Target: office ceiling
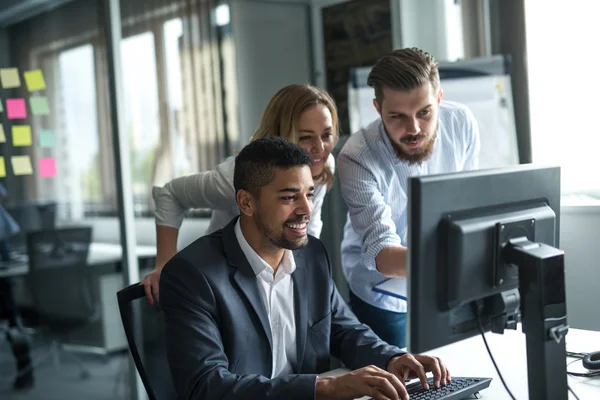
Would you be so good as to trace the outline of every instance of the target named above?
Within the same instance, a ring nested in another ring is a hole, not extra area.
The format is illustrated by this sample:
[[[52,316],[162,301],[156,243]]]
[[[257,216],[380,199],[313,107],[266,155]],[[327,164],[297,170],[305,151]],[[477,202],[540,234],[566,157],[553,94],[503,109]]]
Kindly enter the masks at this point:
[[[53,9],[73,0],[0,0],[0,27],[4,28]]]

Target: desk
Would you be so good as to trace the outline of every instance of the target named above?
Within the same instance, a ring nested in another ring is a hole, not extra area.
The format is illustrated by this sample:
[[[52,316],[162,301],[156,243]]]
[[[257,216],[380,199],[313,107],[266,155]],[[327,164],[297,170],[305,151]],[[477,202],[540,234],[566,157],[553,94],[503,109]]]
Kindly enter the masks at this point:
[[[452,375],[458,376],[489,377],[493,378],[490,387],[480,392],[483,399],[492,399],[497,400],[510,399],[503,386],[493,366],[481,337],[477,336],[451,345],[445,346],[427,353],[441,357],[448,366]],[[518,400],[524,400],[528,398],[526,351],[525,335],[519,331],[508,331],[503,335],[486,333],[486,338],[498,366],[510,390]],[[572,351],[600,351],[600,332],[596,332],[574,329],[570,329],[567,335],[567,350]],[[600,399],[600,377],[585,378],[568,376],[568,384],[581,400],[589,400]],[[349,371],[344,369],[338,369],[323,375],[339,375]],[[581,371],[580,361],[569,366],[569,370]],[[570,392],[569,399],[574,399]]]
[[[70,336],[68,342],[63,342],[65,348],[103,354],[128,348],[119,314],[116,294],[124,285],[122,275],[115,266],[123,260],[122,248],[121,244],[99,243],[91,243],[87,262],[93,269],[93,286],[99,298],[102,318]],[[25,279],[29,271],[29,266],[27,260],[11,261],[11,265],[6,268],[0,268],[0,278],[6,277],[15,278],[12,283],[19,306],[34,306]],[[136,251],[140,264],[140,275],[143,276],[155,267],[152,260],[156,255],[156,248],[152,246],[136,246]]]
[[[90,246],[88,256],[88,263],[90,266],[94,266],[110,264],[114,264],[122,261],[122,247],[120,244],[100,243],[91,243]],[[28,261],[24,260],[17,261],[11,261],[11,265],[5,268],[0,268],[0,278],[7,277],[13,277],[27,275],[29,271]],[[156,257],[156,248],[152,246],[136,246],[136,252],[139,259],[146,259]]]

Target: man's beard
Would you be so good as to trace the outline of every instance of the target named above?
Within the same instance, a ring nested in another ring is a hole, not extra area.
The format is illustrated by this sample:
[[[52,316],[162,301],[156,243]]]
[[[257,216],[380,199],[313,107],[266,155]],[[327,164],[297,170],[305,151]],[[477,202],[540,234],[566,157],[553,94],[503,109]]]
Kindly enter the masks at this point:
[[[436,139],[439,126],[439,122],[438,121],[434,132],[431,136],[424,144],[416,153],[409,153],[404,150],[398,143],[391,141],[397,156],[400,160],[405,161],[409,164],[420,164],[430,158],[433,152],[434,144]],[[414,137],[416,140],[423,139],[425,135],[420,133]]]
[[[261,230],[275,248],[281,248],[291,250],[295,250],[304,247],[308,242],[308,237],[306,236],[296,238],[296,240],[290,240],[285,236],[283,227],[280,234],[278,235],[265,224],[262,223],[261,213],[255,213],[253,218],[258,229]],[[305,217],[301,217],[285,222],[288,223],[301,223],[306,222],[308,225],[309,219]]]

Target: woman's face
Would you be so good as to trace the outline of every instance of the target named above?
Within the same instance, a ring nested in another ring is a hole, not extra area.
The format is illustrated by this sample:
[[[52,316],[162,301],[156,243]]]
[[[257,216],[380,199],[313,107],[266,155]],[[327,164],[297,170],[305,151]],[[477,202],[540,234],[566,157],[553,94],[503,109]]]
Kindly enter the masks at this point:
[[[318,176],[322,172],[328,157],[333,149],[334,143],[332,120],[332,116],[330,111],[324,104],[317,104],[308,108],[300,115],[297,127],[298,144],[303,148],[308,151],[312,159],[311,170],[312,176]]]

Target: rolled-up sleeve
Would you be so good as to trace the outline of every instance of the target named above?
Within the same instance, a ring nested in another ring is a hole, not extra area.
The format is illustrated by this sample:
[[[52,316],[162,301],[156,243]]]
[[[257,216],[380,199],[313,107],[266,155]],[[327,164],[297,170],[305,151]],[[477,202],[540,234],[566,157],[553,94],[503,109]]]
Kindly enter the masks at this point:
[[[368,162],[363,161],[365,157],[342,152],[338,157],[338,174],[340,181],[342,195],[348,207],[353,230],[362,237],[362,262],[368,269],[376,270],[375,258],[385,247],[401,245],[401,241],[396,231],[396,226],[392,218],[391,208],[386,204],[375,175],[369,170]]]
[[[155,207],[155,219],[157,225],[179,228],[182,224],[185,211],[195,208],[208,208],[214,210],[230,210],[236,207],[235,192],[232,181],[233,161],[226,161],[214,170],[177,178],[169,182],[163,187],[154,187],[152,191]]]

